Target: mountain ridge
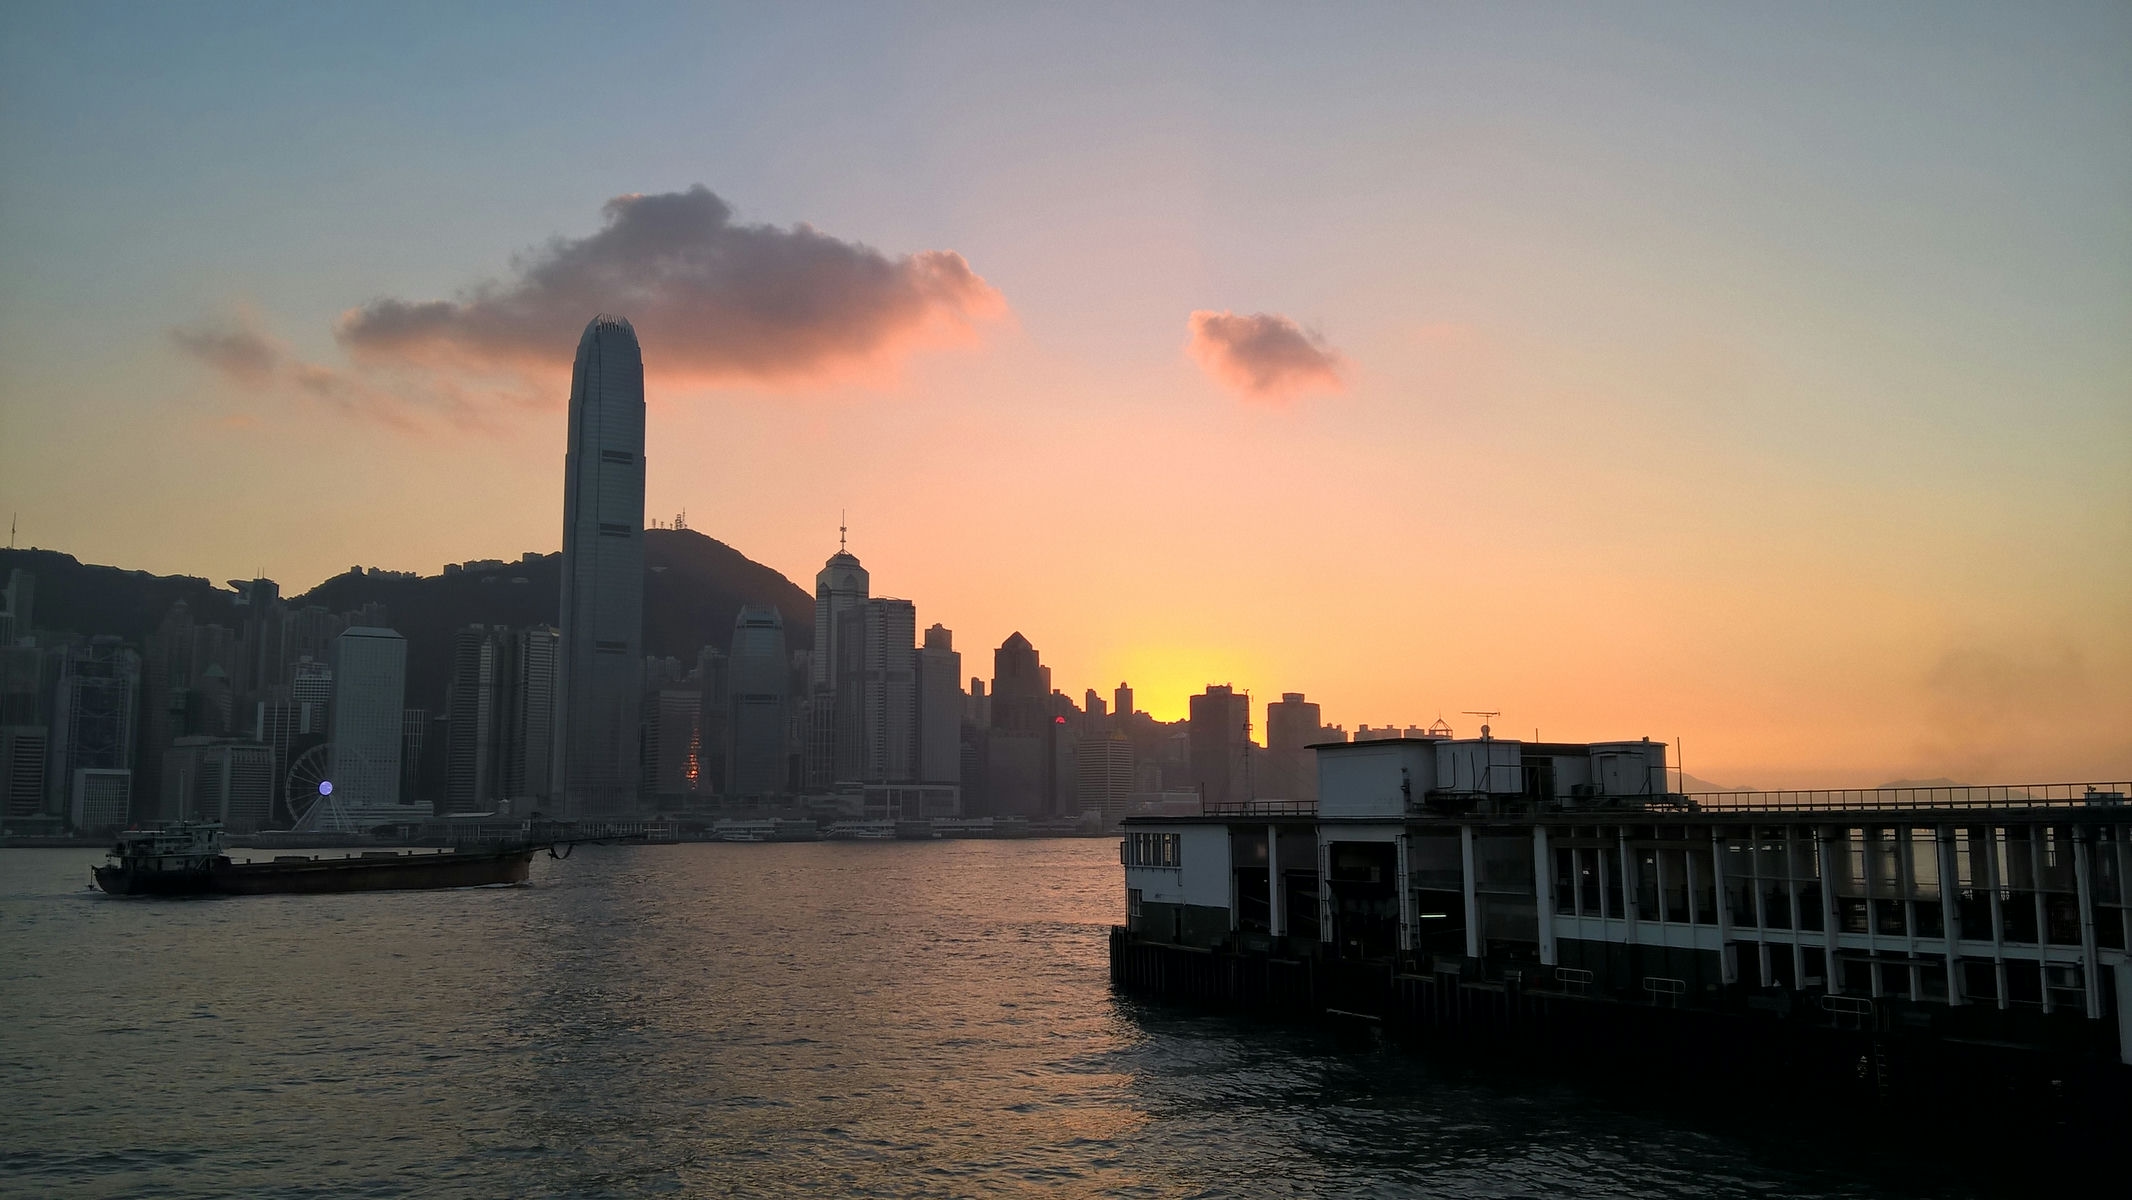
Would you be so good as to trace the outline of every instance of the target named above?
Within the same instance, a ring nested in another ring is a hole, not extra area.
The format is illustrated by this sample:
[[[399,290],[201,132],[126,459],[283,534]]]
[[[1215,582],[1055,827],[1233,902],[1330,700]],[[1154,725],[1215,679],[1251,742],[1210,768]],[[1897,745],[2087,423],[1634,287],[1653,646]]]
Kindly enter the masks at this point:
[[[293,609],[315,604],[333,613],[352,612],[369,603],[384,604],[391,627],[408,639],[407,706],[442,710],[453,632],[472,623],[521,626],[559,623],[560,552],[500,562],[493,568],[418,576],[353,568],[285,600]],[[734,617],[742,606],[771,606],[781,612],[791,650],[812,647],[813,598],[781,573],[696,530],[651,529],[644,531],[646,557],[644,651],[649,656],[680,658],[690,668],[701,646],[727,647]],[[234,591],[198,576],[166,575],[82,562],[60,551],[40,549],[0,549],[0,577],[15,567],[36,575],[33,621],[38,628],[84,635],[113,634],[140,648],[174,603],[183,600],[201,622],[235,623]]]

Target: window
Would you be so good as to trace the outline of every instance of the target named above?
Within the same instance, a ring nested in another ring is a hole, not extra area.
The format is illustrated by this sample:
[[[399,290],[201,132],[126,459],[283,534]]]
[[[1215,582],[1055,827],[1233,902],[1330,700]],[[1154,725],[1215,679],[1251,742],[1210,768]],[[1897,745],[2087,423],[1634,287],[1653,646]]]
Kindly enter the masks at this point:
[[[594,642],[596,653],[609,654],[626,654],[628,647],[626,641],[607,641],[603,640]]]
[[[606,449],[601,451],[601,458],[604,463],[628,465],[635,463],[635,456],[631,451]]]
[[[1181,866],[1181,834],[1134,833],[1127,844],[1127,865],[1176,868]]]
[[[598,528],[599,536],[626,537],[631,535],[631,526],[626,523],[620,523],[600,522]]]

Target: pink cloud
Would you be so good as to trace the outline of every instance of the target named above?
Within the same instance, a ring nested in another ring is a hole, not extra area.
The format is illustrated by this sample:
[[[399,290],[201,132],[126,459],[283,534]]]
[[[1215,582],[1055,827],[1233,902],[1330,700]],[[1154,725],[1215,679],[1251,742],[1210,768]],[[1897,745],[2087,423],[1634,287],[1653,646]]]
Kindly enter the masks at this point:
[[[955,252],[934,249],[894,258],[801,224],[788,227],[738,224],[724,201],[699,184],[683,192],[618,196],[604,205],[604,228],[584,238],[557,238],[515,260],[511,279],[475,285],[453,300],[379,299],[343,313],[335,332],[358,362],[416,364],[433,368],[501,372],[568,368],[585,321],[597,311],[625,314],[639,332],[648,375],[707,382],[793,383],[866,373],[920,345],[972,339],[980,325],[1007,312],[1004,299]]]
[[[1285,316],[1265,313],[1241,315],[1228,311],[1197,310],[1190,314],[1188,352],[1212,378],[1249,399],[1284,400],[1308,390],[1338,391],[1344,388],[1343,358],[1321,339]]]

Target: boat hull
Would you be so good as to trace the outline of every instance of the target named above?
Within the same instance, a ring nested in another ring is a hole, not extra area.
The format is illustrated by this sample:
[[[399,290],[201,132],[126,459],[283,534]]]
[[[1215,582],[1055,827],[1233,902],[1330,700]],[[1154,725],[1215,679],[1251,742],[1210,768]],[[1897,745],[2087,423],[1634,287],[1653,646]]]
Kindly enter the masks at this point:
[[[327,859],[293,862],[233,863],[223,857],[205,871],[136,871],[114,866],[98,867],[95,872],[96,884],[108,894],[130,896],[304,894],[433,889],[523,883],[529,876],[532,848],[497,851]]]

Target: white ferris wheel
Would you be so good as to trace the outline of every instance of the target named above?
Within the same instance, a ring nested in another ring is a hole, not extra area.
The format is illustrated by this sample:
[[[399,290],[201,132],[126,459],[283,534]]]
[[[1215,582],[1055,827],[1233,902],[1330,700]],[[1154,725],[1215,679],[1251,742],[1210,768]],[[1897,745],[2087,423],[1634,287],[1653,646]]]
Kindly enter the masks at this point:
[[[368,778],[369,758],[361,752],[346,748],[337,750],[332,743],[319,743],[292,758],[284,783],[284,797],[296,831],[330,833],[357,833],[361,827],[350,810],[333,777],[337,773]]]

